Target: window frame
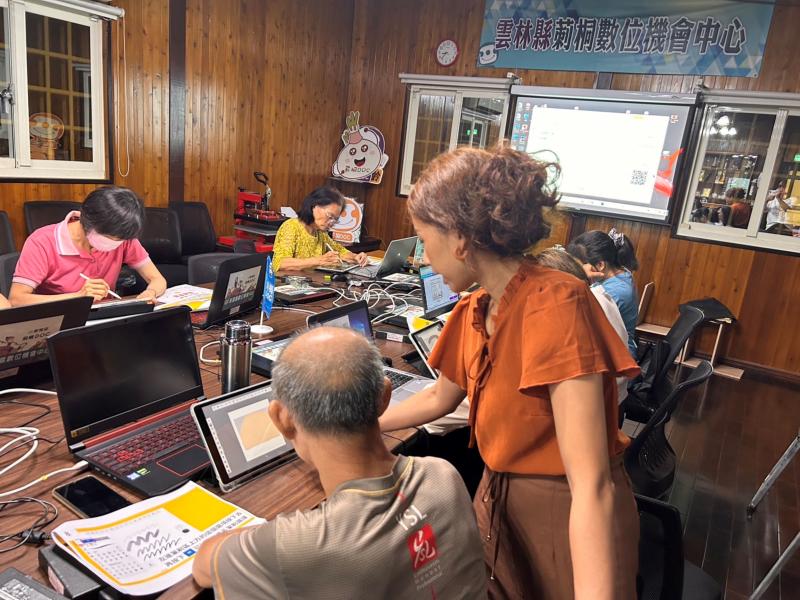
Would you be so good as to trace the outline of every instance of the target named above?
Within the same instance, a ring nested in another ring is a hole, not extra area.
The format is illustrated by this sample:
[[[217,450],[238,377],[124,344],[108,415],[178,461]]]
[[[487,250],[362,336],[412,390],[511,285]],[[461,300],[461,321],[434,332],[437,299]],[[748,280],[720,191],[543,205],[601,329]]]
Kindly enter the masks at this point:
[[[800,95],[775,93],[734,92],[714,91],[702,95],[701,128],[689,175],[689,182],[681,210],[676,212],[677,217],[674,232],[675,237],[703,242],[722,244],[783,253],[800,254],[800,238],[760,231],[760,225],[766,204],[770,183],[773,177],[788,118],[800,116]],[[776,115],[759,178],[759,184],[753,204],[750,220],[746,229],[694,222],[690,220],[709,141],[713,112],[721,108],[730,113],[763,114]]]
[[[400,80],[407,85],[407,106],[404,122],[402,149],[397,181],[397,196],[407,197],[413,187],[411,180],[415,147],[420,98],[423,95],[453,97],[454,101],[449,144],[443,153],[458,148],[458,137],[464,98],[480,98],[501,99],[505,102],[500,121],[500,140],[505,137],[508,117],[511,101],[510,86],[516,82],[516,78],[493,78],[449,76],[413,75],[401,73]]]
[[[7,0],[0,0],[0,8],[8,8],[7,48],[11,48],[10,71],[10,81],[13,94],[13,118],[12,145],[15,156],[0,158],[0,181],[40,181],[44,180],[102,182],[110,182],[108,159],[110,146],[106,112],[108,108],[105,74],[104,25],[98,16],[65,9],[46,2]],[[88,27],[90,44],[89,69],[91,80],[91,123],[92,161],[76,161],[35,159],[31,158],[29,118],[26,17],[30,13]]]

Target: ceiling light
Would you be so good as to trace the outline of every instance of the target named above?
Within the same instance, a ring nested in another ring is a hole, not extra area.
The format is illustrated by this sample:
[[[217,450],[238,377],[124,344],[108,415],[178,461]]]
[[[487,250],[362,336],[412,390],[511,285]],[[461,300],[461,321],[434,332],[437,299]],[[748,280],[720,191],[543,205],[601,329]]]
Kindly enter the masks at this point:
[[[728,135],[733,136],[737,135],[737,131],[735,127],[730,127],[728,130]]]
[[[726,136],[729,135],[729,130],[727,126],[722,126],[719,131],[720,135]]]
[[[726,115],[722,115],[716,122],[717,126],[723,127],[728,126],[730,123],[730,118]]]

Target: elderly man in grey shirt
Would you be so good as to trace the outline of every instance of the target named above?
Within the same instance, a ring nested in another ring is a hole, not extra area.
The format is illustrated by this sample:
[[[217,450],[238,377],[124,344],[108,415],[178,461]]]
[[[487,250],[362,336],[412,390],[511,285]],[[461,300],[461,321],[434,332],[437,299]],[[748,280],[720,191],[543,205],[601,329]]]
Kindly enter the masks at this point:
[[[200,586],[213,587],[217,597],[228,600],[258,598],[370,599],[381,598],[486,598],[486,572],[473,510],[462,480],[453,467],[441,459],[394,457],[384,446],[377,420],[390,401],[392,387],[383,374],[381,358],[375,346],[350,329],[320,328],[300,335],[284,350],[273,370],[274,399],[269,404],[270,417],[283,436],[292,441],[299,456],[317,470],[327,498],[317,509],[279,516],[266,524],[217,536],[203,543],[194,563],[194,577]],[[346,355],[348,368],[343,368],[341,357]]]

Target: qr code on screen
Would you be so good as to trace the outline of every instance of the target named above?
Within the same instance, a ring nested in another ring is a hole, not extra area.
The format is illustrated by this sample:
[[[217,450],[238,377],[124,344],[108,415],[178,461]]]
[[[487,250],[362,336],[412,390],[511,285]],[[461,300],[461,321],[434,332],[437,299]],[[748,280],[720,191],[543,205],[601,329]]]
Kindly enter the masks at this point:
[[[638,185],[640,186],[645,185],[648,172],[643,170],[638,170],[634,169],[631,174],[630,184],[634,185]]]

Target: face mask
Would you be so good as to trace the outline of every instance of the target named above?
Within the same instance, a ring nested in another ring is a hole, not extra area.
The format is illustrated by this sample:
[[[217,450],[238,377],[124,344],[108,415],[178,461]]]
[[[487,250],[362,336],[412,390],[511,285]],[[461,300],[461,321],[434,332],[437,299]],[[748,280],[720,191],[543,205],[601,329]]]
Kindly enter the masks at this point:
[[[95,249],[102,252],[110,252],[118,248],[125,240],[114,240],[100,234],[95,231],[91,231],[85,235],[90,245]]]

